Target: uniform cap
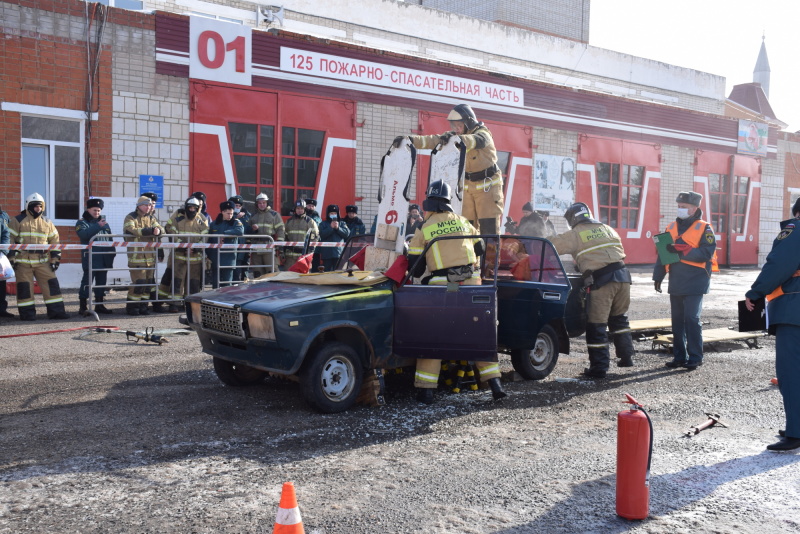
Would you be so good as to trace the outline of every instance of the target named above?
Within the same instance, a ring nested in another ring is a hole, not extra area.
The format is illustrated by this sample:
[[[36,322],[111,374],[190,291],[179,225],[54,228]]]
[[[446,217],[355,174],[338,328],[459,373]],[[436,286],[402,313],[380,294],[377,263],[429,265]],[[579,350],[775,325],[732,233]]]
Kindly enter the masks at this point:
[[[346,213],[358,213],[358,207],[355,205],[347,205],[346,208]]]
[[[229,201],[224,201],[220,203],[220,211],[230,210],[234,210],[235,206],[233,202]]]
[[[799,212],[800,214],[800,196],[795,202],[792,208],[792,215],[797,216]]]
[[[523,211],[530,211],[530,212],[534,211],[530,202],[527,202],[523,205],[522,210]]]
[[[158,196],[156,193],[152,192],[146,192],[141,194],[144,196],[148,198],[154,203],[158,202]]]
[[[101,209],[101,210],[104,209],[104,202],[102,199],[98,198],[90,198],[87,202],[87,209],[97,207]]]
[[[676,199],[676,203],[683,203],[688,204],[699,207],[703,197],[701,194],[691,191],[693,192],[680,192]]]

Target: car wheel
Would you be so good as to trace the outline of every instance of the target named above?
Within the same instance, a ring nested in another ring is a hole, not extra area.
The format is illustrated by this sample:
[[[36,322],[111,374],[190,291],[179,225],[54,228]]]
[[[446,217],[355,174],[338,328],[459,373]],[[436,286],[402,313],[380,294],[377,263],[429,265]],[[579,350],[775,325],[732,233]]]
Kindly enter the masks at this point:
[[[557,334],[551,326],[545,325],[539,333],[534,348],[530,350],[516,349],[511,351],[511,358],[514,369],[524,378],[530,380],[540,380],[548,376],[552,371],[557,363],[559,351]]]
[[[301,386],[304,398],[311,406],[324,413],[337,413],[349,409],[355,402],[361,388],[363,376],[363,370],[357,354],[353,348],[343,343],[333,342],[322,346],[313,355],[306,365],[300,377]]]
[[[235,363],[215,357],[214,356],[213,361],[215,373],[224,384],[237,387],[255,385],[263,382],[267,375],[265,371],[244,365]]]

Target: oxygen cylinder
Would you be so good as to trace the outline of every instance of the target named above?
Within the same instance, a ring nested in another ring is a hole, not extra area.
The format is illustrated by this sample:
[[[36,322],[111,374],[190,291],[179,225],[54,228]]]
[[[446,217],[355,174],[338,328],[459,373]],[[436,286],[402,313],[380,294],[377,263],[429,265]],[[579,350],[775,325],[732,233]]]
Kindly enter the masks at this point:
[[[618,413],[617,458],[616,481],[616,514],[626,519],[635,520],[645,519],[649,513],[649,475],[652,452],[652,423],[641,405],[631,395],[625,394],[630,408]]]

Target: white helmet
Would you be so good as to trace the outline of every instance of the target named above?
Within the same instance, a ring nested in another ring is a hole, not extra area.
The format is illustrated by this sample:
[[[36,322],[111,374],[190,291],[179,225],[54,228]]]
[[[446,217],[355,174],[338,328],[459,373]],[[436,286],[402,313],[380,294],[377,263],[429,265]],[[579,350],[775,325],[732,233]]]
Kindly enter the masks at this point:
[[[199,207],[198,208],[199,210],[200,206],[200,202],[197,198],[193,197],[189,197],[185,202],[184,209],[188,208],[190,205]]]
[[[33,193],[26,198],[25,207],[27,211],[31,203],[41,203],[44,210],[44,203],[45,203],[44,199],[41,195],[37,193]]]
[[[257,202],[261,200],[269,201],[269,198],[267,194],[262,192],[257,196],[255,200]]]

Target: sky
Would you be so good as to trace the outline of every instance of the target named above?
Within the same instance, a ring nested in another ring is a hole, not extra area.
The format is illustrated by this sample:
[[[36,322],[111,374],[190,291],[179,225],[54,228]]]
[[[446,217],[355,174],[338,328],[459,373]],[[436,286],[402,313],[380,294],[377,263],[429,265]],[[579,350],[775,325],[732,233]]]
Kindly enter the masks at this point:
[[[753,82],[753,72],[764,35],[771,72],[769,101],[778,119],[789,125],[785,130],[793,132],[800,130],[800,42],[797,31],[800,20],[800,0],[658,0],[591,0],[590,15],[590,45],[638,56],[726,77],[726,98],[734,85]]]

